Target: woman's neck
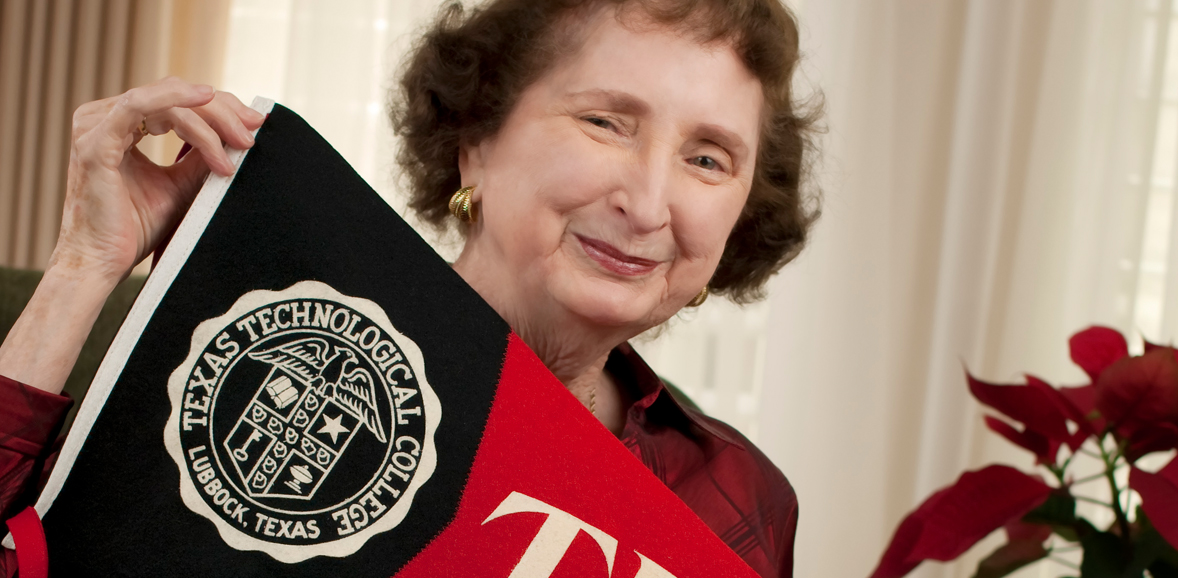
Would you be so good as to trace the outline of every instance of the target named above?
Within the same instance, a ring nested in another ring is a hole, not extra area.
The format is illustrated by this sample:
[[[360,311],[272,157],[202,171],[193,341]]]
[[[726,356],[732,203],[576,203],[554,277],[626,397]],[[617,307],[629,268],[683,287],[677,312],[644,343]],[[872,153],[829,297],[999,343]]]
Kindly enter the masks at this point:
[[[612,348],[594,347],[590,344],[585,344],[580,348],[567,348],[570,341],[566,335],[559,335],[553,340],[550,333],[532,333],[525,329],[516,332],[533,350],[545,365],[584,406],[592,411],[595,417],[617,437],[621,437],[627,418],[627,413],[633,400],[625,389],[604,369]]]
[[[626,396],[604,369],[611,350],[630,337],[618,329],[597,327],[564,311],[547,309],[543,303],[521,303],[513,297],[511,281],[494,278],[494,273],[472,265],[472,260],[459,258],[454,264],[454,268],[511,327],[514,332],[533,350],[548,369],[587,407],[593,409],[596,416],[615,434],[619,434],[625,422]]]

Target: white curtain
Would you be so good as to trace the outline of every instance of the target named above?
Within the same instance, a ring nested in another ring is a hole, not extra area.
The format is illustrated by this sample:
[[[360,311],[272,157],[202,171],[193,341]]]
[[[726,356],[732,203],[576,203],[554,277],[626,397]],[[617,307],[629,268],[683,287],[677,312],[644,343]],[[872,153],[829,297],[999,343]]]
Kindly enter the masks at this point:
[[[254,96],[266,96],[294,110],[314,126],[389,203],[400,210],[406,203],[397,192],[394,139],[387,117],[388,92],[396,83],[396,68],[418,29],[429,23],[441,0],[232,0],[222,86],[248,104]],[[442,243],[438,247],[452,252],[453,246]]]
[[[798,576],[866,576],[901,518],[938,487],[951,483],[962,470],[998,460],[1030,470],[1032,460],[987,431],[964,383],[963,366],[988,379],[1014,381],[1029,371],[1056,383],[1081,382],[1083,375],[1067,361],[1066,338],[1093,322],[1115,326],[1135,339],[1173,340],[1178,329],[1178,255],[1173,198],[1178,85],[1178,33],[1170,34],[1171,2],[1156,0],[809,0],[799,5],[808,80],[826,92],[829,115],[821,175],[826,211],[809,250],[773,282],[759,443],[790,477],[800,496]],[[926,563],[915,576],[971,576],[978,558],[997,545],[991,539],[954,565]],[[1021,576],[1057,576],[1077,573],[1064,565],[1045,562]]]

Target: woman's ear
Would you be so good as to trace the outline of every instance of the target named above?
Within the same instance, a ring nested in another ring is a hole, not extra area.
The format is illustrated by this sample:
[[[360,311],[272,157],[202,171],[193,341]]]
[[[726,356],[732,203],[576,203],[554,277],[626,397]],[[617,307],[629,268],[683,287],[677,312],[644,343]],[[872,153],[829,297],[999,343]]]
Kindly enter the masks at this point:
[[[459,164],[460,182],[463,187],[472,186],[476,187],[474,196],[478,197],[478,185],[482,182],[485,172],[485,164],[486,154],[485,147],[481,143],[476,145],[464,144],[460,145],[458,164]]]

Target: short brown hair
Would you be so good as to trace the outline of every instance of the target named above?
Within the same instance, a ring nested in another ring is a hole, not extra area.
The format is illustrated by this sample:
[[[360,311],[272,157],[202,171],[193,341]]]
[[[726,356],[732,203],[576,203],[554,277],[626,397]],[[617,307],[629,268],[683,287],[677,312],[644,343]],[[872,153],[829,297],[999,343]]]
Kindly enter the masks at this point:
[[[811,225],[818,216],[817,193],[806,195],[801,188],[815,148],[811,137],[821,109],[816,96],[805,106],[795,101],[790,84],[799,59],[797,25],[791,13],[777,0],[495,0],[467,12],[457,0],[442,7],[435,23],[411,52],[391,107],[392,124],[404,143],[397,158],[410,184],[410,208],[440,230],[448,227],[448,199],[460,186],[458,159],[460,143],[476,143],[496,133],[524,90],[550,68],[560,54],[558,38],[562,21],[603,5],[635,5],[654,22],[693,32],[701,42],[730,42],[743,63],[762,83],[765,101],[758,156],[749,197],[727,241],[708,289],[742,303],[761,298],[766,280],[801,251]]]

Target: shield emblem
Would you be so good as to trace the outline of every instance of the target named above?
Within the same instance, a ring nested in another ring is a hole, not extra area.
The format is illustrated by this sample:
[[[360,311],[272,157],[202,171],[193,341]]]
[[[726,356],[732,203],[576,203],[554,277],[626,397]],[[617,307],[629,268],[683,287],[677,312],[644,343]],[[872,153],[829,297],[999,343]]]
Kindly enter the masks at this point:
[[[252,498],[282,498],[310,500],[360,431],[368,432],[383,443],[387,439],[376,409],[375,380],[370,372],[356,365],[356,352],[342,342],[330,345],[324,337],[312,337],[249,353],[249,357],[272,366],[223,443],[242,487]]]

